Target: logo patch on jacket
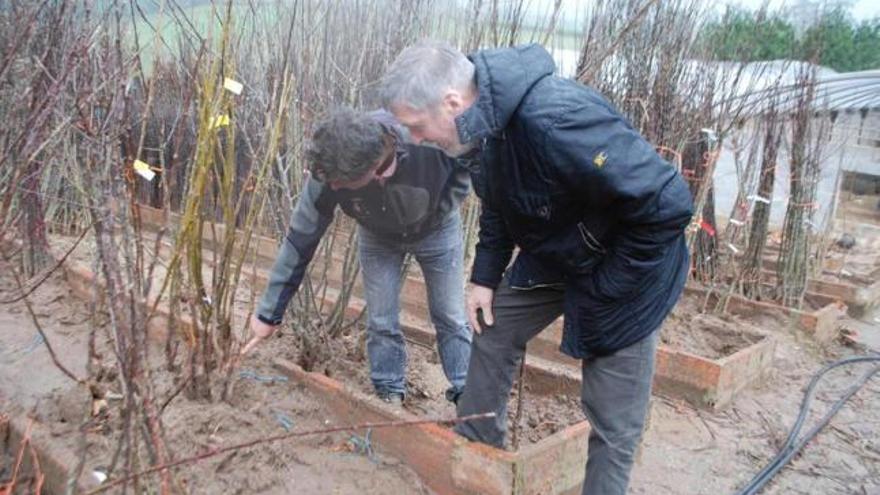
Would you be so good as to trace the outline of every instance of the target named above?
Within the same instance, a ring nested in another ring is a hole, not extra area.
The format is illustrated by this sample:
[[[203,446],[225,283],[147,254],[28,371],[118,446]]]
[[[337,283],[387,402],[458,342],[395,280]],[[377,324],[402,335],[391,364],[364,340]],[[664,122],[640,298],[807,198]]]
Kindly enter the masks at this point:
[[[602,168],[604,165],[607,159],[607,154],[605,151],[601,151],[594,157],[593,162],[598,168]]]

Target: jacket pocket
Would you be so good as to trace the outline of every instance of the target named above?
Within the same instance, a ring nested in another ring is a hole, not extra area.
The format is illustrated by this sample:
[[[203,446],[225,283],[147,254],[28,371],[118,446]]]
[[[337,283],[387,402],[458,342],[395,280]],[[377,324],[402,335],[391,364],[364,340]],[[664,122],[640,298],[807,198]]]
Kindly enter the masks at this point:
[[[603,302],[595,300],[570,285],[566,290],[564,298],[564,313],[565,323],[564,327],[571,350],[582,356],[590,354],[602,354],[607,353],[609,344],[613,340],[632,323],[633,317],[629,304],[624,301]]]
[[[605,314],[610,309],[607,304],[603,304],[588,298],[578,290],[568,287],[565,292],[564,299],[564,334],[571,351],[581,356],[593,353],[602,348],[607,327],[606,322],[608,318]]]
[[[537,222],[550,222],[553,211],[551,199],[549,195],[530,193],[522,193],[513,197],[511,202],[517,215],[523,217],[527,220]]]
[[[504,215],[508,231],[519,245],[528,251],[543,250],[548,238],[553,236],[554,228],[551,223],[554,213],[551,198],[546,195],[530,193],[522,193],[510,196],[505,206],[508,214]]]
[[[578,230],[584,243],[590,250],[603,255],[608,252],[604,246],[585,225],[584,222],[579,222],[577,225]]]

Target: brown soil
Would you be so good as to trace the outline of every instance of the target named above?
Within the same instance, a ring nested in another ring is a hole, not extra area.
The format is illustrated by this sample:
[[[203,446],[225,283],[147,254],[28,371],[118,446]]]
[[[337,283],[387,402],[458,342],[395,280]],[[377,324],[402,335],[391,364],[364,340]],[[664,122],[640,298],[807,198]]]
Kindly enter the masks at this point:
[[[408,361],[406,382],[407,396],[403,406],[408,411],[419,416],[432,417],[450,417],[455,415],[455,406],[446,400],[445,391],[450,385],[443,372],[437,351],[410,340],[407,344]],[[585,420],[579,400],[571,397],[546,395],[534,390],[526,382],[523,406],[521,433],[521,445],[537,442],[569,426]],[[369,396],[374,394],[363,342],[364,326],[358,326],[356,330],[340,339],[332,352],[333,358],[322,366],[320,371]],[[280,339],[286,343],[279,343],[275,346],[276,352],[297,363],[300,351],[292,343],[292,339]],[[508,405],[509,426],[513,428],[517,403],[515,383],[514,390]],[[511,438],[508,434],[508,445]]]
[[[534,443],[570,426],[586,419],[581,407],[580,398],[576,396],[560,395],[546,396],[533,393],[527,382],[523,387],[525,392],[523,401],[520,428],[520,444]],[[517,395],[517,384],[514,382],[514,389],[508,405],[508,423],[512,429],[516,421]],[[508,444],[512,439],[512,435],[508,435]]]
[[[450,417],[455,415],[455,407],[445,399],[445,391],[449,386],[441,367],[436,350],[410,342],[407,347],[408,357],[407,390],[408,395],[404,408],[419,416]],[[532,444],[568,426],[585,420],[579,401],[533,393],[527,388],[523,403],[522,440]],[[319,371],[369,395],[374,392],[369,376],[369,367],[365,358],[363,333],[366,329],[361,325],[335,342],[330,341],[326,344],[332,348],[327,354],[330,360],[321,364]],[[274,344],[275,356],[284,356],[295,362],[300,362],[300,352],[295,339],[282,339]],[[93,239],[86,237],[71,255],[71,259],[89,264],[95,249]],[[245,282],[240,285],[237,309],[245,314],[249,308],[249,285]],[[52,243],[58,252],[67,252],[75,238],[55,236]],[[159,282],[165,275],[165,267],[161,262],[156,268],[154,277]],[[512,426],[516,405],[515,393],[508,406]]]
[[[820,280],[866,286],[875,283],[880,275],[880,258],[876,255],[880,249],[880,226],[865,224],[857,221],[851,222],[844,219],[838,219],[836,227],[823,241],[828,246],[824,254],[823,270],[814,276]],[[835,242],[845,234],[853,235],[857,243],[849,249],[840,248]],[[775,261],[779,250],[779,239],[778,234],[771,238],[768,247],[772,249],[766,256]]]
[[[867,286],[875,283],[880,275],[880,267],[876,262],[876,245],[869,248],[854,248],[852,252],[848,252],[836,247],[828,253],[829,265],[818,278],[826,281],[847,283],[862,286]]]
[[[828,302],[810,293],[805,293],[801,306],[793,308],[801,311],[810,312],[816,311],[828,305]],[[767,287],[763,298],[762,296],[754,299],[755,301],[772,304],[783,307],[786,307],[782,302],[782,298],[776,296],[771,288]]]
[[[846,273],[825,271],[817,277],[820,280],[835,283],[850,284],[863,287],[871,285],[880,279],[880,274],[876,271],[869,276]]]
[[[880,273],[880,257],[876,256],[880,248],[880,226],[842,220],[838,220],[837,228],[831,233],[829,241],[830,246],[826,255],[824,275],[836,277],[845,282],[867,284],[876,282],[878,273]],[[849,249],[843,249],[834,242],[844,234],[848,234],[854,237],[856,242],[854,246]]]
[[[725,314],[717,315],[700,313],[697,300],[692,297],[683,297],[673,312],[664,323],[660,336],[663,344],[673,349],[712,359],[723,358],[760,341],[764,337],[741,318]]]
[[[747,321],[777,337],[776,365],[767,381],[743,393],[723,412],[696,411],[683,402],[653,398],[650,419],[632,477],[630,493],[671,495],[729,493],[740,487],[774,455],[797,414],[803,388],[821,364],[855,352],[833,343],[823,351],[779,319],[756,315]],[[337,434],[255,447],[226,458],[215,458],[177,470],[177,475],[193,493],[425,493],[425,488],[405,463],[381,454],[381,445],[373,445],[379,453],[374,459],[354,452],[350,434]],[[208,404],[191,402],[182,396],[172,401],[163,417],[175,455],[181,457],[219,444],[223,445],[281,431],[277,411],[292,419],[295,429],[311,429],[324,425],[333,412],[324,408],[318,398],[294,383],[265,384],[243,379],[238,381],[231,403]],[[840,412],[832,422],[763,492],[769,494],[880,494],[880,444],[876,433],[880,423],[880,381],[875,377]],[[0,413],[18,414],[34,409],[57,434],[56,440],[75,450],[80,436],[71,432],[90,403],[86,395],[54,369],[43,346],[32,346],[34,331],[20,303],[0,306]],[[84,304],[72,298],[60,277],[54,277],[31,295],[41,319],[63,362],[77,373],[84,373],[85,339],[90,325]],[[453,410],[441,398],[445,383],[442,373],[429,376],[420,365],[439,370],[433,351],[415,350],[427,355],[410,359],[410,398],[406,408],[424,407],[430,413],[432,403],[446,412]],[[833,371],[818,389],[816,404],[808,420],[809,427],[867,367],[861,366]],[[271,358],[290,352],[293,340],[288,333],[258,349],[242,366],[261,374],[278,374],[269,365]],[[688,328],[713,327],[713,323],[677,315],[694,313],[697,302],[685,298],[664,332],[664,338],[699,335]],[[112,432],[89,432],[86,470],[105,468],[116,442]],[[524,422],[551,425],[557,412],[549,407],[530,415],[529,405],[540,401],[525,401]],[[0,300],[11,293],[6,269],[0,266]],[[573,413],[577,397],[566,397],[562,409]],[[721,317],[725,328],[737,328],[741,319]],[[118,406],[111,401],[110,427],[118,422]],[[171,384],[159,383],[158,396],[166,397]],[[354,360],[350,366],[365,374],[367,364]],[[699,344],[723,354],[725,349],[711,343]],[[733,349],[748,340],[734,334]],[[354,381],[369,390],[367,380]],[[99,347],[106,352],[106,342],[100,338]],[[0,484],[6,476],[0,466]]]
[[[814,373],[826,363],[854,353],[852,349],[830,344],[824,352],[797,333],[778,326],[772,330],[777,339],[775,365],[768,379],[741,394],[724,411],[708,412],[695,409],[683,402],[654,397],[649,423],[633,473],[630,489],[631,494],[706,494],[731,493],[745,484],[776,454],[797,415],[804,388]],[[832,421],[761,493],[771,495],[839,495],[880,493],[880,438],[877,433],[880,422],[880,380],[876,376],[844,406]],[[850,385],[871,367],[867,363],[831,371],[820,384],[804,430],[810,429]]]
[[[354,432],[310,437],[263,445],[212,458],[178,469],[175,477],[189,493],[382,493],[391,495],[429,493],[415,473],[399,461],[383,454],[380,446],[374,446],[377,453],[371,458],[358,453],[351,441]],[[288,383],[265,384],[242,378],[237,381],[230,402],[207,403],[190,401],[182,394],[171,402],[162,417],[168,442],[176,459],[196,454],[212,447],[227,445],[284,432],[279,417],[290,419],[294,430],[309,430],[333,425],[332,415],[317,398],[299,385]],[[33,411],[40,423],[50,429],[57,442],[75,452],[81,437],[77,431],[90,406],[90,395],[61,374],[52,364],[44,347],[33,343],[35,332],[21,303],[0,306],[0,403],[4,414],[18,415]],[[84,376],[89,317],[84,304],[71,296],[61,275],[54,275],[30,297],[38,316],[62,362],[79,376]],[[117,401],[110,401],[109,416],[87,433],[86,472],[107,470],[117,443],[120,408]],[[6,266],[0,269],[0,300],[15,294]],[[262,375],[277,374],[266,359],[245,362],[246,368]],[[162,378],[161,368],[156,367],[158,397],[167,397],[173,386]],[[98,347],[110,362],[109,350],[100,330]],[[6,481],[10,471],[4,460],[0,481]]]
[[[414,473],[396,460],[380,454],[372,458],[357,454],[350,435],[338,434],[296,441],[295,445],[273,444],[210,460],[179,470],[178,480],[194,493],[288,493],[294,491],[305,493],[422,493],[427,491]],[[269,385],[239,379],[231,402],[210,404],[190,401],[181,395],[174,400],[163,415],[163,422],[176,458],[197,454],[205,449],[281,432],[279,417],[289,418],[297,429],[311,429],[326,425],[334,415],[324,409],[319,400],[302,388],[289,384]],[[26,384],[12,394],[10,402],[33,407],[22,395],[34,392],[37,415],[68,448],[74,448],[78,439],[77,426],[82,423],[89,400],[85,392],[74,387],[43,387]],[[409,344],[408,397],[404,408],[420,416],[455,416],[454,406],[445,400],[444,392],[448,385],[434,350]],[[61,277],[56,276],[39,289],[40,315],[47,318],[46,328],[78,323],[77,327],[63,330],[74,336],[77,346],[65,346],[64,359],[79,359],[84,356],[89,314],[82,303],[72,298]],[[535,395],[526,386],[521,439],[523,444],[536,442],[584,418],[576,398]],[[334,343],[340,350],[325,367],[327,374],[367,393],[372,392],[367,365],[358,349],[362,328]],[[118,435],[119,404],[111,402],[111,417],[88,437],[87,470],[107,470]],[[243,366],[264,375],[278,375],[270,366],[273,357],[282,356],[296,358],[295,340],[288,335],[258,349]],[[91,266],[95,251],[94,242],[87,236],[68,259]],[[243,283],[237,300],[239,309],[248,309],[251,290]],[[74,239],[67,237],[53,237],[55,252],[65,252]],[[166,375],[157,366],[160,396],[175,388],[171,383],[161,383]],[[156,268],[157,280],[165,274],[164,262]],[[23,382],[16,380],[0,388],[0,393]],[[515,393],[510,406],[511,423],[516,409]],[[320,476],[326,468],[338,473],[331,477]],[[56,376],[53,381],[63,383],[64,379]],[[381,445],[374,445],[374,450],[381,453]]]

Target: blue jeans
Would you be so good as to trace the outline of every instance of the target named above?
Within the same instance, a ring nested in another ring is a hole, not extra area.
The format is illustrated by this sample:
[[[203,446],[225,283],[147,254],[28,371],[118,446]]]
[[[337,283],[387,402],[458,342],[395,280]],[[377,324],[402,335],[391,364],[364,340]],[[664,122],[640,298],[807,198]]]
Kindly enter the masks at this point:
[[[464,308],[463,239],[460,215],[456,210],[435,230],[419,241],[412,243],[393,243],[363,228],[359,228],[359,247],[367,309],[367,352],[370,363],[372,382],[378,394],[397,393],[405,394],[405,373],[407,357],[405,342],[399,323],[399,298],[403,260],[407,253],[411,253],[420,265],[424,276],[431,319],[436,332],[437,347],[444,372],[454,392],[459,392],[464,386],[470,357],[471,333]]]

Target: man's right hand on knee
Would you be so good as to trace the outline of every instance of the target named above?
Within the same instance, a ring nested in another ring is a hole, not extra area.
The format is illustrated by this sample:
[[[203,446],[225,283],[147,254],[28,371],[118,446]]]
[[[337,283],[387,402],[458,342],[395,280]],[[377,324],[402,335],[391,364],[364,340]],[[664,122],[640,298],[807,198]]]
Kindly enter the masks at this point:
[[[494,317],[492,307],[494,296],[494,290],[486,287],[475,284],[470,284],[467,299],[467,304],[468,318],[472,329],[477,333],[481,333],[483,329],[481,323],[490,328],[494,323]]]

